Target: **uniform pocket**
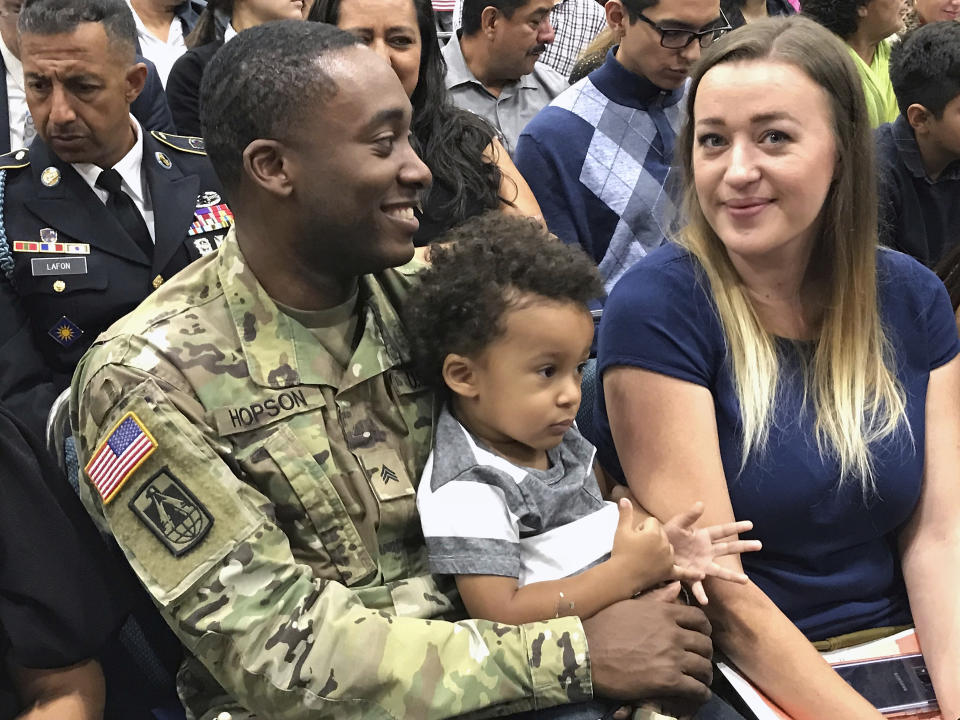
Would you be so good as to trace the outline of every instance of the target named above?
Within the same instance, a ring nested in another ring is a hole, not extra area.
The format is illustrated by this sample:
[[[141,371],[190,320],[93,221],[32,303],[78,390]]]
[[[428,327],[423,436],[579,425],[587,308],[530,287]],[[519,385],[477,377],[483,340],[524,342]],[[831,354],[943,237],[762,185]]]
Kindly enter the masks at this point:
[[[287,532],[295,556],[312,567],[315,575],[337,580],[348,586],[362,585],[378,572],[377,565],[365,546],[345,504],[317,461],[286,425],[280,425],[261,441],[249,447],[237,458],[250,480],[274,503],[277,523]]]
[[[82,258],[86,264],[86,272],[79,273],[57,274],[55,270],[50,274],[35,274],[31,260],[40,260],[45,266],[39,270],[45,273],[58,262],[58,257],[33,257],[24,262],[18,262],[14,271],[14,281],[18,290],[21,295],[63,295],[86,290],[104,290],[108,285],[108,274],[105,268],[99,266],[87,256]],[[76,267],[77,263],[71,263]]]

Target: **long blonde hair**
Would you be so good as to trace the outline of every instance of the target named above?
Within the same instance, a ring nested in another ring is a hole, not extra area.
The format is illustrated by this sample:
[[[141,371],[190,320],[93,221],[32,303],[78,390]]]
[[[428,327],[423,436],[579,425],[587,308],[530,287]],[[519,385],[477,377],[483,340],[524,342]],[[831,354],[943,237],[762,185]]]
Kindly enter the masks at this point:
[[[777,399],[779,363],[775,338],[765,330],[721,241],[705,217],[697,197],[693,172],[694,104],[701,79],[712,67],[726,62],[768,60],[793,64],[826,91],[831,105],[838,159],[835,176],[821,212],[818,237],[803,281],[817,280],[825,290],[820,326],[806,368],[804,402],[812,400],[816,418],[815,432],[821,457],[833,457],[840,463],[841,484],[857,477],[866,496],[875,491],[871,444],[909,425],[905,412],[905,393],[896,376],[894,355],[880,319],[877,295],[876,258],[878,240],[873,143],[860,81],[845,45],[831,33],[805,17],[797,16],[752,22],[710,47],[694,69],[686,107],[686,122],[676,149],[685,182],[684,204],[688,223],[676,239],[696,257],[710,286],[727,345],[742,421],[742,461],[764,450]]]

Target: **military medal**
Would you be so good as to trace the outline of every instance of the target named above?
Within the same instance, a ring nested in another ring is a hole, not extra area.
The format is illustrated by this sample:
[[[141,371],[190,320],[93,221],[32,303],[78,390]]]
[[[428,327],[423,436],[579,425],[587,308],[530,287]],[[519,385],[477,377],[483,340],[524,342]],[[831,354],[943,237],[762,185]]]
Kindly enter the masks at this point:
[[[40,177],[42,184],[47,187],[53,187],[59,184],[61,176],[60,172],[56,167],[50,166],[43,170]]]
[[[14,241],[13,246],[13,252],[40,253],[50,253],[76,255],[90,255],[90,244],[82,243],[37,242]]]
[[[208,238],[200,237],[193,240],[195,247],[202,257],[213,252],[214,249]]]
[[[194,221],[188,230],[188,236],[194,236],[217,230],[229,229],[235,221],[231,209],[224,203],[208,206],[198,206],[195,210],[195,216]]]
[[[217,193],[213,191],[205,191],[197,197],[196,207],[210,207],[221,203],[221,196]]]

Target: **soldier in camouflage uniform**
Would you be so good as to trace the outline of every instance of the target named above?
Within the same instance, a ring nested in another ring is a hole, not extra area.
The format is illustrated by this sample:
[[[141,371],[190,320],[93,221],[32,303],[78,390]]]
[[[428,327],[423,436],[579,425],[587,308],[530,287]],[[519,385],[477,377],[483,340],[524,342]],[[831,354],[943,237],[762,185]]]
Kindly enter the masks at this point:
[[[639,610],[616,608],[583,624],[575,616],[517,627],[464,619],[451,582],[430,575],[415,505],[415,484],[428,454],[437,409],[433,397],[410,376],[410,353],[396,312],[419,268],[412,258],[413,208],[430,175],[408,145],[410,106],[391,68],[347,33],[321,24],[284,22],[249,29],[227,44],[205,72],[203,110],[208,152],[234,200],[237,222],[218,252],[196,262],[100,337],[82,361],[74,381],[70,407],[83,470],[82,495],[89,512],[115,539],[189,653],[177,680],[191,718],[439,718],[478,711],[499,715],[591,698],[594,688],[627,699],[683,681],[679,693],[702,701],[709,681],[709,627],[699,610],[647,600],[621,605],[651,608],[672,634],[653,680],[643,675],[656,641],[624,643],[623,634],[636,629]],[[248,119],[266,115],[261,128]]]

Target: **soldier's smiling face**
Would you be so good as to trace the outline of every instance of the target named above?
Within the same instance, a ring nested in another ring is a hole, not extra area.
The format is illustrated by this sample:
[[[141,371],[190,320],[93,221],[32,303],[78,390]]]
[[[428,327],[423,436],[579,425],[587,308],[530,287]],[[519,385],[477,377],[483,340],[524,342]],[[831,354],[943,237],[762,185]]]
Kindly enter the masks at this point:
[[[413,212],[431,179],[431,173],[415,153],[410,144],[411,105],[398,78],[390,66],[367,47],[357,46],[336,53],[322,62],[329,76],[338,89],[315,108],[303,110],[309,120],[288,131],[286,161],[303,227],[298,254],[314,269],[340,277],[358,276],[405,263],[413,256],[412,238],[419,226]]]
[[[110,41],[102,25],[97,23],[82,23],[72,32],[48,35],[24,33],[20,39],[27,102],[38,133],[58,157],[67,162],[87,162],[110,168],[129,150],[132,133],[128,107],[142,89],[146,74],[145,65],[132,63],[132,53]]]

